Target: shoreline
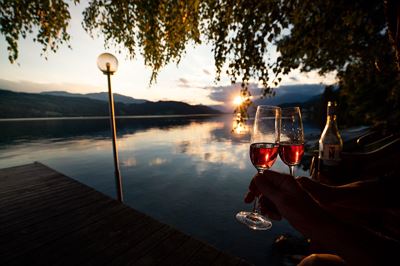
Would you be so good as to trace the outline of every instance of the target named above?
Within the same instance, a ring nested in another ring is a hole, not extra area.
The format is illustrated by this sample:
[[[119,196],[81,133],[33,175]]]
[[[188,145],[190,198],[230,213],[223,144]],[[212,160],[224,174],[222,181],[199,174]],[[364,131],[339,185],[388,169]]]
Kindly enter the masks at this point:
[[[100,119],[108,119],[111,117],[107,116],[79,116],[75,117],[38,117],[16,118],[0,118],[0,122],[7,122],[30,121],[34,121],[55,120],[82,120],[89,119],[93,120]],[[157,118],[163,118],[186,117],[210,117],[215,116],[230,115],[226,113],[220,113],[218,114],[185,114],[163,115],[136,115],[120,116],[116,116],[116,119],[136,119]]]

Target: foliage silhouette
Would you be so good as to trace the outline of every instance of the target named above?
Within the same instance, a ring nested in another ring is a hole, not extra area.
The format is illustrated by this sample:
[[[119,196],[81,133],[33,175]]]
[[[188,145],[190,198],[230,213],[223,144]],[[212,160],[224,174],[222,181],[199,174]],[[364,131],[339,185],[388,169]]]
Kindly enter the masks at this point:
[[[185,52],[188,44],[198,44],[205,42],[212,45],[216,69],[216,81],[225,71],[234,83],[240,78],[242,85],[242,94],[245,104],[237,110],[242,118],[246,118],[246,110],[250,103],[250,94],[247,87],[250,82],[262,83],[264,96],[271,94],[284,75],[297,68],[306,72],[317,70],[321,75],[335,71],[340,89],[339,105],[344,108],[350,117],[368,124],[377,124],[382,123],[399,127],[400,115],[400,81],[396,58],[397,36],[389,38],[389,33],[393,31],[393,18],[399,20],[399,13],[393,13],[392,8],[398,8],[399,4],[392,0],[351,1],[341,0],[322,0],[306,1],[284,0],[240,0],[236,1],[220,0],[188,0],[184,1],[172,0],[162,0],[150,1],[146,0],[130,1],[92,0],[84,11],[83,28],[90,34],[104,36],[106,47],[115,46],[121,51],[126,50],[132,59],[139,52],[144,58],[145,64],[153,69],[150,83],[155,80],[161,68],[170,62],[178,63]],[[6,37],[11,63],[18,58],[18,39],[32,33],[36,36],[34,40],[43,45],[43,51],[56,51],[59,45],[69,41],[70,37],[67,30],[70,19],[69,4],[64,0],[48,1],[19,0],[2,2],[0,10],[0,32]],[[386,8],[388,19],[385,18],[385,2]],[[273,56],[276,46],[277,56]]]

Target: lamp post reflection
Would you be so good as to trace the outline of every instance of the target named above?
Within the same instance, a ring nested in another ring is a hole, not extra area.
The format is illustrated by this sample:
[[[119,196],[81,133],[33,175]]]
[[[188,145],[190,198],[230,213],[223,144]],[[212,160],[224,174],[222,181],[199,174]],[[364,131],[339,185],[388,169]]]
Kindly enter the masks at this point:
[[[118,67],[118,62],[117,58],[113,55],[109,53],[104,53],[98,56],[97,65],[99,69],[103,72],[103,74],[107,75],[108,85],[109,106],[110,120],[112,135],[113,153],[115,172],[115,178],[117,193],[117,197],[118,201],[123,202],[122,182],[119,167],[117,144],[116,128],[115,119],[114,104],[113,95],[111,87],[111,77],[116,71]]]

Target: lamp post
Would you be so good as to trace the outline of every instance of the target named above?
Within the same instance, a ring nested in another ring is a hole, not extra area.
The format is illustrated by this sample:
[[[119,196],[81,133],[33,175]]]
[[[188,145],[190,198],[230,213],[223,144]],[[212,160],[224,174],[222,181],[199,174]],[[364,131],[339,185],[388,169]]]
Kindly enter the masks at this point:
[[[100,70],[107,76],[108,83],[109,105],[110,120],[112,135],[113,152],[115,172],[115,178],[117,193],[117,197],[118,201],[123,202],[122,184],[119,166],[118,158],[116,129],[115,121],[114,104],[113,96],[111,86],[111,80],[110,76],[114,74],[117,70],[118,66],[118,62],[117,58],[113,55],[109,53],[102,53],[97,60],[97,65]]]

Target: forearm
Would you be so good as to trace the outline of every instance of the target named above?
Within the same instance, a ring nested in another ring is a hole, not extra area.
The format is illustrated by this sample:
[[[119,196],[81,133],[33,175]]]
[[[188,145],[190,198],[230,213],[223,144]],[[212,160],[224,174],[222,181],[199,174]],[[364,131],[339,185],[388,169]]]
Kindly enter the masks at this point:
[[[319,226],[317,226],[311,231],[310,238],[315,242],[330,250],[334,250],[340,256],[350,265],[382,265],[397,264],[398,256],[397,254],[400,249],[399,243],[395,241],[378,235],[364,228],[351,225],[335,219],[327,215],[319,215]]]
[[[365,209],[370,210],[375,209],[379,209],[383,206],[387,206],[385,188],[383,184],[377,180],[369,180],[367,181],[360,181],[337,187],[333,191],[333,196],[330,202],[331,205],[336,206],[342,206],[348,208],[355,208],[360,210]]]
[[[400,208],[400,195],[398,192],[398,188],[400,185],[400,179],[396,176],[392,176],[390,177],[383,177],[379,179],[356,182],[337,187],[330,187],[330,198],[321,203],[329,209],[337,207],[347,209],[352,209],[358,211],[365,211],[370,212],[374,211],[378,213],[387,208]]]

